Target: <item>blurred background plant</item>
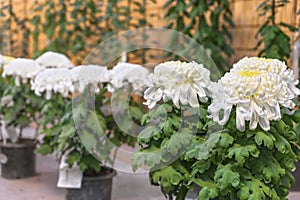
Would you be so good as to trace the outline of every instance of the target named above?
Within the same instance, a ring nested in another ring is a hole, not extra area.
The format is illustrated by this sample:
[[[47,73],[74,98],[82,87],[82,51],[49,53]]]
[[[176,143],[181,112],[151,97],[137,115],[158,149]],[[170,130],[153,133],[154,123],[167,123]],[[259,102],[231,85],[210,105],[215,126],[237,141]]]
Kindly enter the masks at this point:
[[[232,36],[230,29],[234,27],[234,23],[232,19],[231,2],[228,0],[221,1],[217,0],[203,1],[191,0],[193,1],[181,0],[173,1],[169,0],[165,2],[164,7],[166,10],[166,19],[168,23],[167,28],[174,29],[187,35],[197,41],[205,49],[215,62],[221,72],[224,73],[229,67],[229,60],[234,51],[230,44]]]
[[[262,46],[262,48],[259,52],[258,56],[263,56],[271,58],[275,58],[287,61],[290,56],[291,52],[291,40],[288,34],[288,33],[298,31],[297,30],[296,26],[280,21],[278,22],[277,18],[278,14],[278,9],[287,5],[291,1],[287,0],[265,0],[258,6],[259,16],[262,17],[266,17],[265,21],[257,32],[256,37],[260,36],[256,48],[257,49]]]
[[[33,16],[31,20],[34,30],[32,34],[34,46],[34,56],[38,56],[41,52],[50,50],[65,53],[66,55],[75,57],[77,58],[73,61],[78,64],[82,62],[89,52],[99,43],[109,37],[117,33],[133,28],[139,27],[152,26],[147,22],[145,13],[146,1],[128,0],[116,1],[118,0],[108,0],[105,4],[103,1],[87,0],[83,1],[79,0],[69,1],[60,0],[58,1],[47,1],[37,2],[33,8]],[[138,58],[145,59],[145,50],[140,50],[139,52],[135,52],[135,57]],[[40,45],[40,39],[41,35],[46,35],[46,44],[44,45]],[[136,16],[133,20],[132,15]],[[45,46],[42,50],[41,46]]]
[[[292,36],[298,21],[297,10],[299,10],[299,2],[283,0],[265,0],[258,6],[256,1],[252,0],[248,1],[232,1],[228,0],[222,1],[215,0],[203,1],[189,1],[181,0],[171,1],[120,0],[122,1],[112,0],[103,1],[95,0],[86,0],[82,1],[76,0],[67,1],[61,0],[48,1],[36,0],[12,0],[6,1],[0,0],[0,25],[1,29],[0,38],[0,53],[19,57],[36,57],[48,50],[57,51],[68,55],[75,64],[81,63],[95,45],[116,33],[140,27],[165,27],[177,30],[193,38],[202,45],[212,57],[221,72],[225,72],[233,62],[247,55],[251,56],[258,55],[275,57],[288,61],[291,45],[294,41]],[[166,58],[161,56],[165,53],[158,50],[143,49],[128,53],[127,57],[128,61],[136,63],[159,63]],[[190,49],[183,49],[183,51],[193,51]],[[168,38],[172,41],[177,38]]]

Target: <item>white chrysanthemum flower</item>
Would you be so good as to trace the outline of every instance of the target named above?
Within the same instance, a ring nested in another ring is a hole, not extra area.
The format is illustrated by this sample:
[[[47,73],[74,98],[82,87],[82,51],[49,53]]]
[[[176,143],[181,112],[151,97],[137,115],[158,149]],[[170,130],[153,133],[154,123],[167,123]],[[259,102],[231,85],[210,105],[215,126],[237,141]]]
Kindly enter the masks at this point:
[[[295,105],[292,100],[298,95],[300,94],[300,90],[294,86],[299,82],[295,78],[292,71],[282,62],[276,59],[269,59],[253,57],[249,58],[246,57],[233,65],[233,68],[227,73],[221,79],[215,86],[211,88],[212,93],[212,103],[207,110],[211,113],[210,117],[221,125],[223,125],[228,121],[232,107],[236,106],[236,126],[239,131],[245,131],[245,122],[250,120],[249,128],[252,130],[256,129],[258,124],[266,131],[270,129],[270,121],[281,119],[280,106],[281,106],[292,112]]]
[[[52,95],[53,91],[55,93],[60,93],[63,97],[67,97],[68,95],[69,94],[74,92],[74,88],[70,75],[69,70],[65,68],[54,68],[50,69],[46,69],[38,74],[34,80],[32,80],[31,85],[31,89],[34,90],[34,91],[37,96],[41,96],[41,93],[46,92],[46,99],[50,99]]]
[[[149,73],[147,69],[140,65],[120,62],[111,70],[111,78],[110,83],[108,86],[108,91],[110,92],[114,92],[116,88],[117,89],[121,88],[126,84],[130,84],[132,87],[134,93],[141,96],[146,88],[145,81],[146,78]]]
[[[49,51],[47,52],[46,52],[36,59],[36,62],[38,62],[38,64],[45,68],[70,68],[74,66],[70,60],[63,54],[55,52]]]
[[[109,81],[111,76],[109,70],[108,71],[106,67],[103,67],[95,65],[81,65],[70,70],[70,76],[73,83],[75,87],[75,90],[81,93],[83,92],[88,85],[97,93],[99,92],[100,88],[99,89],[99,84]]]
[[[210,71],[201,64],[194,62],[189,63],[177,61],[170,61],[157,65],[154,70],[154,73],[149,75],[149,85],[148,89],[144,92],[144,97],[147,101],[143,104],[147,105],[150,109],[154,107],[158,101],[162,100],[165,102],[169,100],[172,100],[175,106],[177,107],[181,106],[179,104],[185,105],[189,105],[192,107],[199,107],[199,99],[202,103],[207,101],[208,91],[207,89],[211,82],[210,79]]]
[[[10,76],[14,77],[15,79],[15,83],[18,87],[20,84],[21,79],[23,83],[27,83],[27,80],[30,79],[34,78],[43,68],[42,67],[38,65],[38,63],[33,60],[29,59],[21,58],[17,58],[6,65],[4,66],[2,75],[3,77]]]

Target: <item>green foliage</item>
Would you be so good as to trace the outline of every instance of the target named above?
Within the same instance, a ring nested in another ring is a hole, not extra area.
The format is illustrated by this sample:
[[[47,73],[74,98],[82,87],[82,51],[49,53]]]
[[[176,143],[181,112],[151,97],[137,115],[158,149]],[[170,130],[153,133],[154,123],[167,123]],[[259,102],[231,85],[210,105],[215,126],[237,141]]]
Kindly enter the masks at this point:
[[[58,94],[54,94],[50,100],[44,100],[41,104],[41,117],[40,121],[41,127],[39,132],[43,136],[43,140],[37,147],[36,152],[44,155],[55,153],[59,160],[65,154],[67,159],[66,162],[71,166],[76,163],[84,173],[91,173],[98,172],[101,168],[101,163],[112,163],[115,158],[111,158],[111,154],[116,148],[125,143],[130,146],[134,146],[136,141],[135,138],[124,134],[118,127],[115,122],[111,113],[103,113],[101,109],[110,105],[110,98],[106,96],[106,87],[103,87],[99,93],[95,95],[95,101],[91,102],[85,102],[86,98],[73,99],[73,108],[72,106],[72,98],[64,98]],[[130,106],[134,111],[133,116],[140,117],[140,105],[139,105],[131,101]],[[87,90],[85,93],[81,95],[87,95]]]
[[[192,186],[188,185],[190,179],[191,167],[195,160],[196,159],[185,159],[184,151],[188,150],[192,151],[191,146],[195,144],[199,141],[204,141],[207,124],[208,120],[205,115],[198,115],[200,112],[201,114],[206,113],[205,106],[194,109],[184,108],[182,111],[176,108],[170,103],[164,103],[144,115],[141,119],[143,125],[148,125],[138,136],[138,141],[141,147],[132,157],[133,165],[133,169],[135,170],[143,164],[151,168],[150,177],[152,184],[160,186],[163,193],[170,199],[174,197],[179,200],[183,200],[185,197],[187,192]],[[192,117],[189,119],[192,114],[197,115],[196,125]],[[183,117],[187,112],[189,116]],[[153,122],[158,120],[158,123]]]
[[[298,159],[300,150],[299,145],[299,131],[297,131],[297,111],[295,116],[288,116],[283,113],[282,120],[271,122],[271,131],[263,131],[260,127],[253,131],[247,129],[245,132],[238,132],[230,122],[234,117],[233,112],[230,119],[219,134],[221,136],[215,138],[215,142],[209,145],[210,136],[204,140],[193,141],[193,145],[191,149],[186,152],[185,159],[190,160],[197,159],[192,166],[191,172],[190,185],[196,184],[201,187],[198,198],[202,200],[209,199],[260,199],[264,200],[273,199],[286,199],[289,190],[295,181],[291,174],[295,167],[295,163]],[[207,152],[203,145],[206,144],[211,147]]]
[[[265,0],[258,6],[258,10],[261,12],[260,15],[266,17],[266,20],[257,32],[256,37],[260,36],[262,38],[258,42],[256,48],[257,49],[262,46],[258,56],[263,56],[271,58],[275,58],[286,61],[290,57],[291,49],[290,43],[290,39],[287,33],[282,30],[286,29],[292,32],[297,31],[297,28],[291,25],[282,22],[276,23],[276,18],[278,9],[283,7],[287,5],[291,1],[285,0]]]
[[[154,171],[150,172],[151,183],[154,185],[161,185],[162,192],[169,195],[169,197],[172,197],[173,195],[177,196],[177,200],[178,199],[182,199],[182,197],[185,197],[187,190],[186,186],[184,184],[188,182],[189,181],[189,177],[190,175],[188,170],[180,161],[176,161],[178,162],[173,163],[169,166],[167,166],[159,170]],[[180,198],[178,198],[178,196],[183,196]],[[175,190],[176,192],[177,193],[173,194]],[[176,189],[180,188],[178,191]],[[186,189],[181,189],[181,188],[185,188]]]
[[[192,38],[204,47],[217,65],[220,71],[224,73],[229,67],[228,59],[234,52],[230,45],[230,41],[232,38],[230,30],[234,25],[232,18],[232,14],[229,0],[220,1],[216,0],[204,1],[193,0],[189,1],[185,0],[180,0],[172,1],[168,0],[163,7],[167,9],[166,18],[168,22],[167,28],[171,28],[183,33]]]
[[[61,1],[47,1],[39,2],[33,6],[33,15],[30,22],[34,27],[32,34],[34,45],[34,57],[38,56],[43,52],[50,50],[63,53],[71,57],[76,57],[75,63],[82,63],[87,54],[102,41],[117,33],[134,28],[138,28],[152,25],[147,22],[145,7],[146,7],[146,1],[128,0],[123,0],[119,1],[115,0],[109,0],[105,3],[94,0],[85,0]],[[136,55],[136,58],[145,58],[145,51],[142,50],[131,55]],[[45,35],[47,42],[46,47],[40,45],[40,40],[42,35]],[[133,21],[133,16],[135,17]]]
[[[9,51],[11,51],[9,53],[15,56],[20,56],[24,57],[29,56],[29,48],[28,50],[29,40],[30,31],[29,24],[29,20],[27,16],[20,18],[17,14],[18,11],[13,7],[13,1],[1,1],[0,4],[0,16],[2,20],[1,32],[0,35],[0,52],[4,52],[9,49],[5,48],[8,46],[10,47]],[[18,34],[18,37],[13,37],[14,34]],[[19,30],[22,30],[21,34],[19,34]]]
[[[33,15],[31,19],[31,23],[34,27],[32,35],[34,43],[34,57],[39,56],[41,53],[40,38],[43,33],[46,36],[47,44],[45,48],[43,46],[42,52],[50,50],[57,52],[63,53],[70,56],[71,55],[75,56],[78,59],[74,62],[82,62],[83,58],[89,50],[100,42],[103,30],[100,26],[100,22],[98,14],[101,12],[100,8],[94,0],[87,0],[83,1],[75,0],[73,1],[45,1],[35,4],[33,8]],[[42,20],[43,17],[46,20]]]
[[[40,125],[41,123],[41,128],[39,132],[43,135],[43,140],[36,149],[36,152],[44,155],[56,152],[58,159],[67,152],[67,162],[71,167],[76,162],[82,171],[90,170],[99,171],[101,162],[105,162],[109,160],[109,156],[110,150],[107,145],[100,145],[99,141],[102,137],[103,132],[100,131],[97,122],[101,122],[101,130],[106,130],[106,121],[99,109],[96,110],[96,114],[80,106],[73,111],[72,106],[72,99],[62,97],[58,94],[54,94],[50,100],[44,100],[42,103],[41,116]],[[76,127],[81,129],[82,134],[78,134],[73,117],[73,115],[79,115],[81,120],[80,122],[85,127]],[[92,150],[103,153],[101,156],[95,157],[91,154]]]
[[[38,116],[37,114],[40,109],[40,104],[41,98],[37,97],[34,93],[30,88],[30,83],[22,84],[19,86],[16,85],[13,77],[8,77],[4,79],[0,78],[4,86],[1,93],[0,100],[0,112],[6,124],[6,126],[10,126],[19,127],[22,134],[22,129],[29,125],[32,122],[38,122]]]

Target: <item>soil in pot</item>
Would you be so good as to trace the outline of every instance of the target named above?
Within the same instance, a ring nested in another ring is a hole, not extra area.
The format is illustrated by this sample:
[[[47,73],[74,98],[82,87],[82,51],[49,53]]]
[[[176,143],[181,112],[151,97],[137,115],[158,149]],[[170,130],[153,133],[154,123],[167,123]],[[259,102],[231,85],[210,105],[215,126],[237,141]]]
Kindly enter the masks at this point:
[[[112,182],[113,177],[116,175],[116,171],[114,169],[106,168],[102,168],[100,172],[96,173],[91,171],[87,171],[84,175],[82,182],[82,185],[80,189],[67,189],[67,191],[66,200],[111,200]]]
[[[17,179],[31,177],[35,175],[35,156],[34,151],[36,144],[33,140],[22,140],[21,142],[14,144],[12,143],[4,144],[0,142],[0,152],[6,156],[7,157],[7,161],[6,163],[1,165],[1,176],[8,179]]]

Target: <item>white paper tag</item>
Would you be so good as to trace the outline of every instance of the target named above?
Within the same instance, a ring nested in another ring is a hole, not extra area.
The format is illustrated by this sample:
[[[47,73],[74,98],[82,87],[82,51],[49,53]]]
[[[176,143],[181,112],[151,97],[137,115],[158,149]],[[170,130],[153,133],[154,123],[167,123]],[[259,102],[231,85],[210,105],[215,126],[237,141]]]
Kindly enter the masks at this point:
[[[7,128],[5,121],[3,119],[1,122],[1,130],[4,143],[5,144],[7,140],[8,139],[9,139],[14,143],[18,140],[19,136],[17,133],[16,128],[12,126],[8,126]]]
[[[59,181],[58,179],[57,187],[62,188],[77,188],[77,189],[81,188],[82,179],[83,175],[82,171],[78,168],[80,167],[71,167],[73,168],[68,168],[60,169],[59,172]]]
[[[57,185],[57,187],[62,188],[74,188],[78,189],[81,188],[82,179],[83,177],[83,173],[77,165],[72,166],[71,169],[65,161],[66,159],[66,155],[64,155],[61,160],[61,162],[59,168],[59,177]]]

